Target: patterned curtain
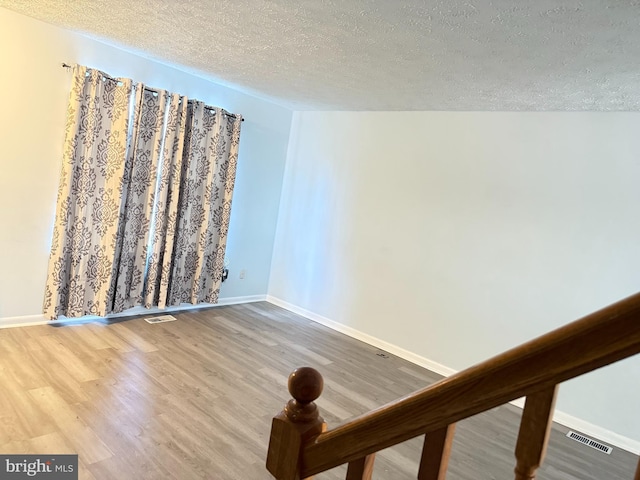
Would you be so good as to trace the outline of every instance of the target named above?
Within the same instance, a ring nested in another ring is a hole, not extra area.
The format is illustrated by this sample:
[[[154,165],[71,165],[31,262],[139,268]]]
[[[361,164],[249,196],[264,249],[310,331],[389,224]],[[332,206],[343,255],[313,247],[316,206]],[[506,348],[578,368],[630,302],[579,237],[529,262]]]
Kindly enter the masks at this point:
[[[44,314],[51,319],[61,315],[75,317],[85,315],[105,315],[109,301],[108,295],[112,274],[120,208],[129,120],[129,106],[133,83],[126,79],[112,79],[97,71],[76,65],[68,107],[62,168],[58,194],[57,208],[44,302]]]
[[[177,305],[181,303],[217,303],[222,273],[238,154],[241,118],[229,115],[223,109],[207,107],[202,102],[194,101],[189,103],[187,129],[184,151],[183,175],[177,225],[172,274],[169,289],[168,305]]]
[[[76,317],[88,314],[102,316],[138,305],[163,307],[183,303],[217,302],[221,280],[237,161],[241,117],[162,90],[153,91],[126,79],[113,79],[98,71],[75,66],[66,130],[65,149],[44,307],[45,316],[53,319],[60,315]]]
[[[118,273],[113,278],[112,286],[113,298],[112,312],[119,312],[137,305],[164,307],[169,278],[182,166],[182,151],[184,140],[187,101],[176,94],[169,94],[164,90],[154,91],[145,89],[135,110],[131,145],[124,177],[124,195],[125,200],[119,233],[120,245],[116,256]]]

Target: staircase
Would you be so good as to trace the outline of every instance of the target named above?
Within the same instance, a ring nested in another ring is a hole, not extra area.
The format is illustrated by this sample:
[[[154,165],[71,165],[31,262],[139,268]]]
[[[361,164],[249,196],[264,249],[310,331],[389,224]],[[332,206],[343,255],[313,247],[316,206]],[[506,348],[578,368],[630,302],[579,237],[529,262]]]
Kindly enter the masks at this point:
[[[628,298],[477,365],[365,414],[328,431],[314,402],[321,394],[323,383],[321,375],[311,367],[298,368],[289,376],[289,390],[293,398],[273,420],[267,459],[267,470],[278,480],[302,480],[348,462],[347,480],[371,480],[376,452],[421,435],[425,437],[417,480],[444,480],[456,422],[524,396],[526,400],[515,450],[515,480],[533,480],[544,458],[559,383],[640,353],[640,293]],[[640,462],[633,480],[640,480]]]

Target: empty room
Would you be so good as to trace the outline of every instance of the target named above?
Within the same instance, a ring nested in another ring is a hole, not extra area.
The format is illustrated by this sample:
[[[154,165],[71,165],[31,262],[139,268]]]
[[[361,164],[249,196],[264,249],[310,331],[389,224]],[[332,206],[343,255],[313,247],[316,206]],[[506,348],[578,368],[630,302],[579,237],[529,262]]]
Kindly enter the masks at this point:
[[[73,2],[0,0],[0,139],[0,478],[119,479],[170,479],[525,480],[640,480],[640,66],[640,7],[635,2],[350,0],[126,1],[85,0]]]

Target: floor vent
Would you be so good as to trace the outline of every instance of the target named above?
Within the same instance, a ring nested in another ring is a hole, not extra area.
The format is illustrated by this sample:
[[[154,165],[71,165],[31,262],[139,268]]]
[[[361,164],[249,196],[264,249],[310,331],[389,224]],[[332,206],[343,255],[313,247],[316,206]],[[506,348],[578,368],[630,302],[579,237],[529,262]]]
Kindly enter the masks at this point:
[[[600,451],[607,454],[611,454],[613,448],[603,444],[599,442],[572,431],[567,432],[567,437],[568,437],[576,441]]]
[[[151,324],[163,323],[177,320],[177,318],[173,316],[169,315],[162,315],[164,316],[159,316],[147,318],[145,318],[145,321]]]

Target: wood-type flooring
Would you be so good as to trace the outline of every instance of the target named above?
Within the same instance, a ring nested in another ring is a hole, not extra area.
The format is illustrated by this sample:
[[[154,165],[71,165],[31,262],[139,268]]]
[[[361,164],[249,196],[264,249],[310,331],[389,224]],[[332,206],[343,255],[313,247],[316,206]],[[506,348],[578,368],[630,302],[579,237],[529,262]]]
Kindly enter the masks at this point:
[[[61,326],[35,326],[0,330],[0,453],[78,454],[80,480],[177,479],[265,480],[272,478],[264,467],[271,420],[289,398],[285,382],[290,371],[299,366],[313,366],[323,373],[326,388],[317,403],[329,428],[438,380],[439,375],[268,303],[256,303],[205,309],[176,314],[178,321],[152,325],[139,318],[111,323],[90,323]],[[512,480],[515,442],[521,410],[507,405],[458,423],[448,474],[450,480]],[[546,461],[538,475],[539,480],[633,480],[638,457],[616,447],[610,456],[566,438],[567,428],[554,424]],[[416,478],[423,438],[417,438],[377,454],[373,479],[403,480]],[[318,480],[345,478],[345,466],[317,475]]]

